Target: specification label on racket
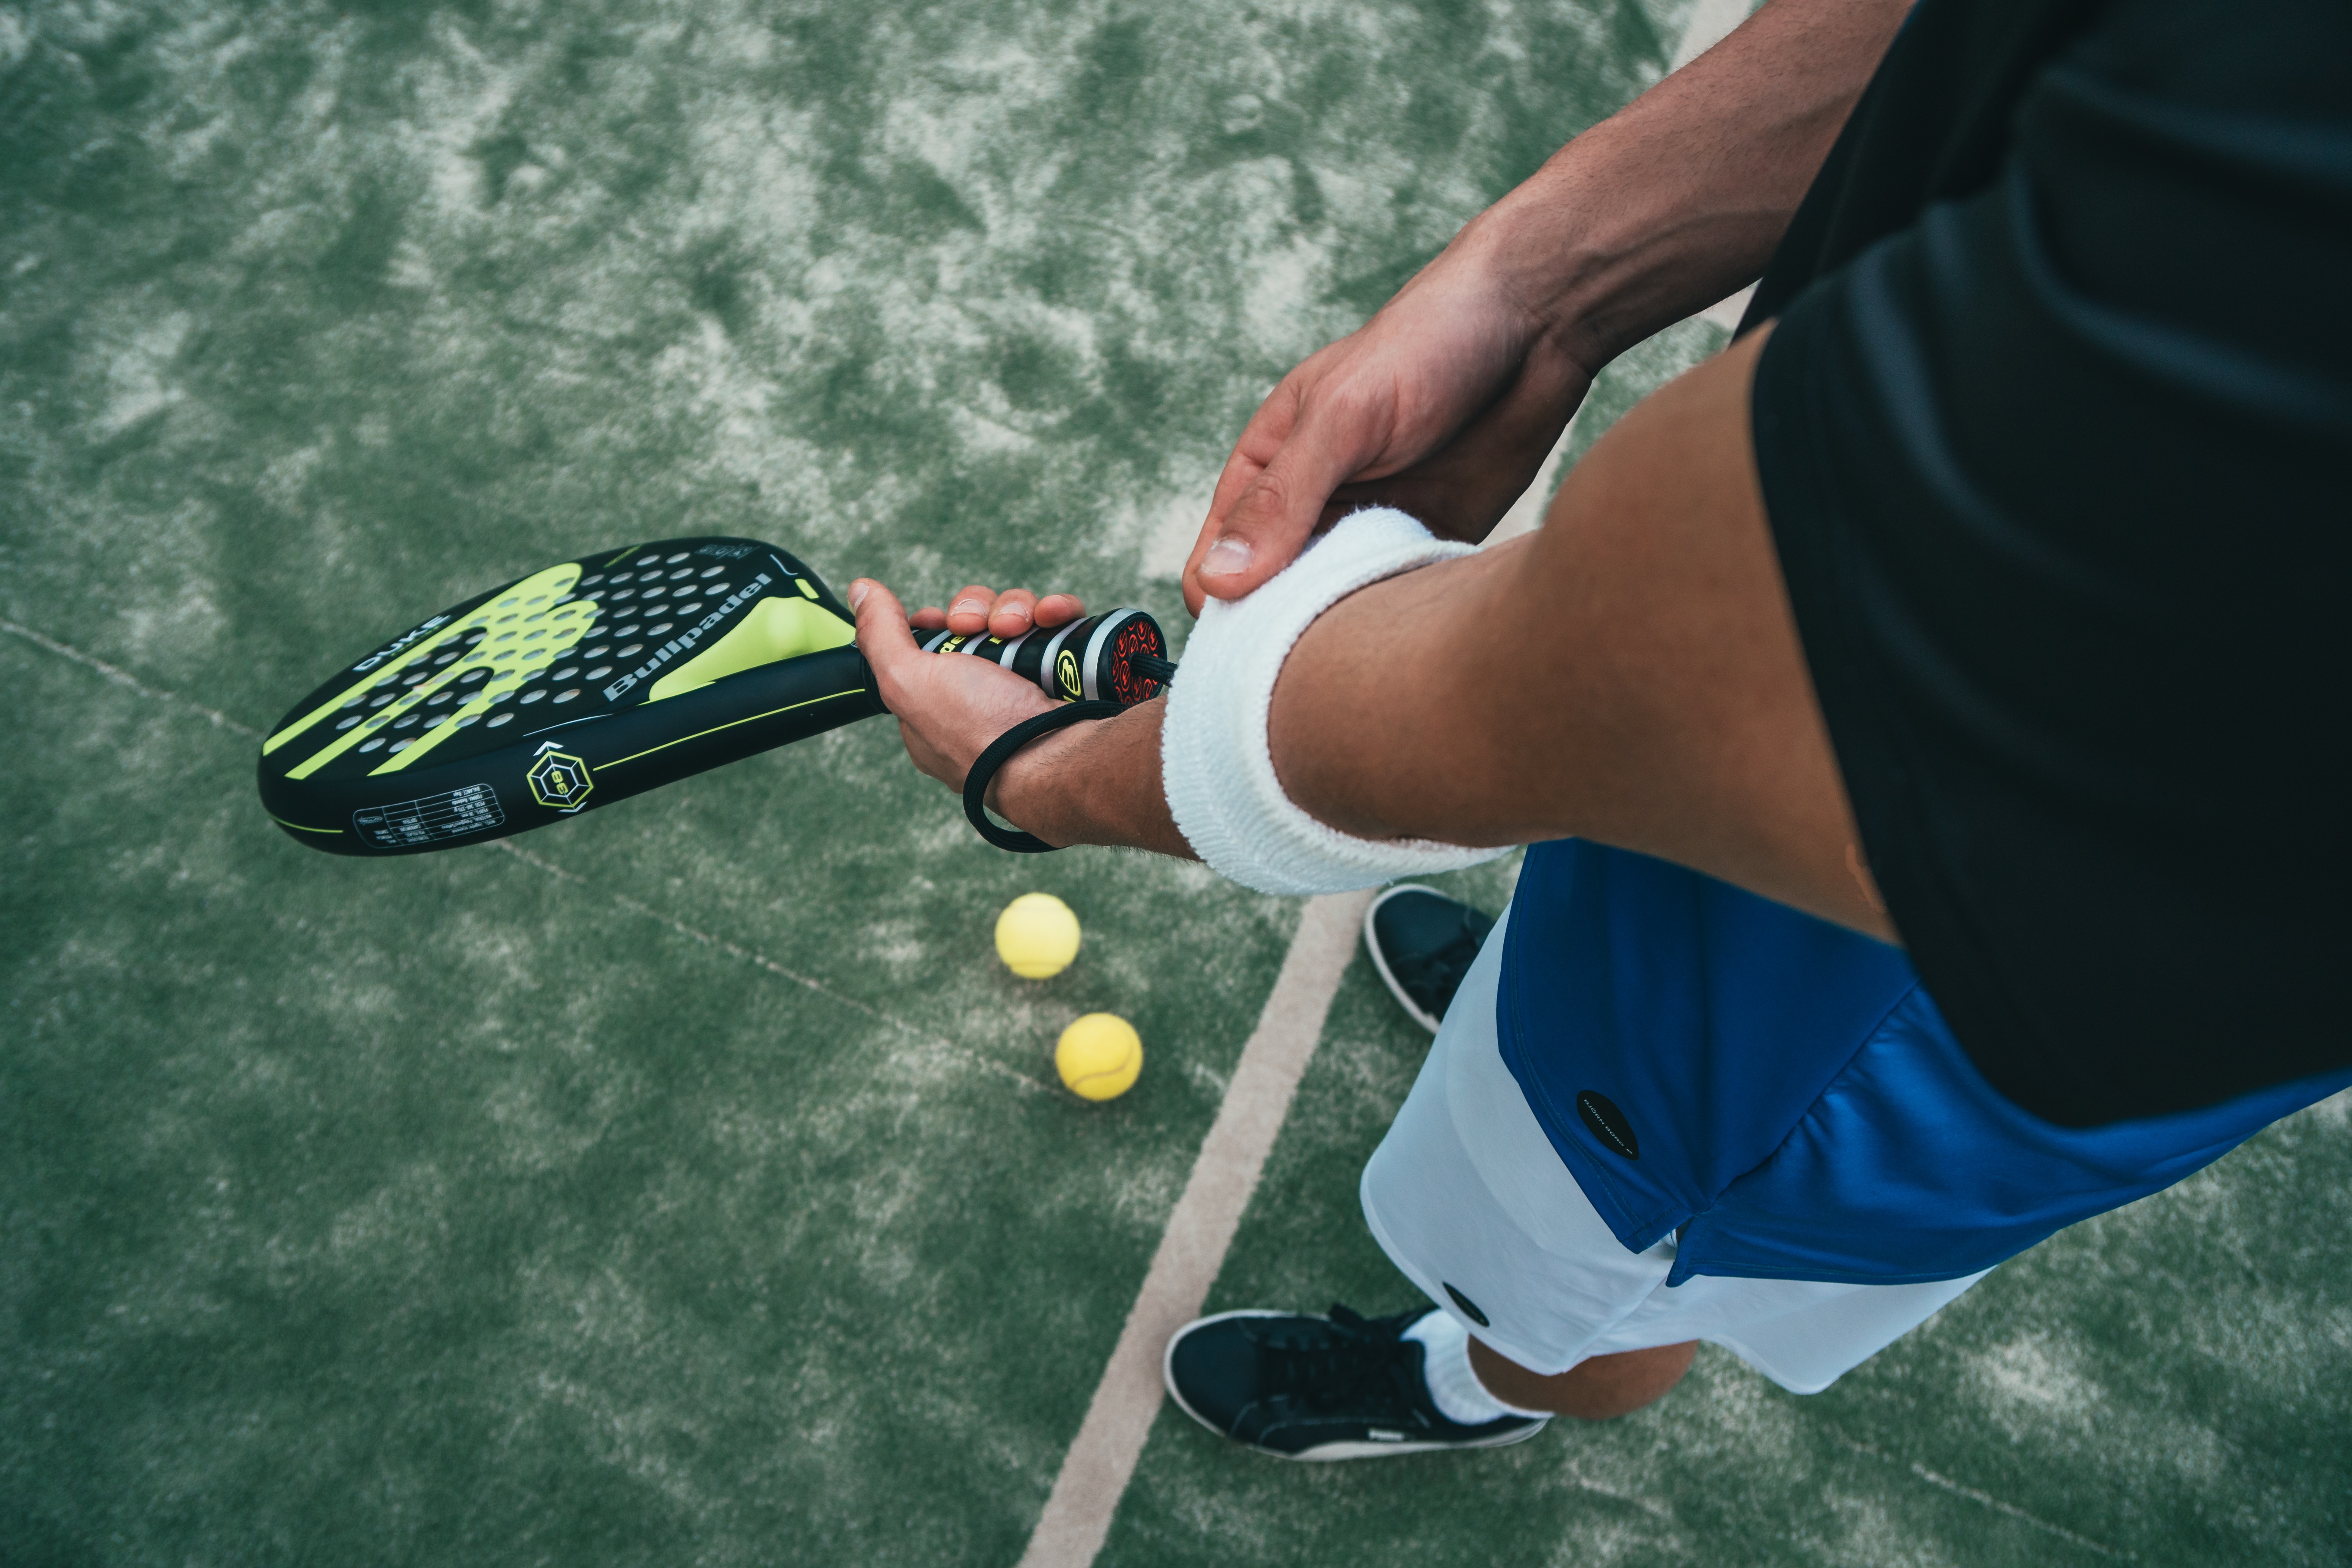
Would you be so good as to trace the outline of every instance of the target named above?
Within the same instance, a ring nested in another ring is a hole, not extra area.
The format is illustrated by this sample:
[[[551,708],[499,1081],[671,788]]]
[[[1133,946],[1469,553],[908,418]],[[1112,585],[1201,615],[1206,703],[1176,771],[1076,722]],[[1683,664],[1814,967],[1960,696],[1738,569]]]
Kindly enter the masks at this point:
[[[505,819],[494,792],[488,784],[478,784],[450,792],[401,803],[361,809],[353,814],[353,829],[362,838],[382,847],[395,848],[436,843],[500,826]]]

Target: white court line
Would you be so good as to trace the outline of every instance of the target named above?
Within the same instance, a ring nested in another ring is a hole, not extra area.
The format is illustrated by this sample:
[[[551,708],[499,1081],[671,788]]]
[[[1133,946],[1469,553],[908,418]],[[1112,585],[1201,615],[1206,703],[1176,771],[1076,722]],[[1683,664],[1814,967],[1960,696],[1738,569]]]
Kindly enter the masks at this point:
[[[1697,0],[1679,45],[1668,68],[1668,75],[1690,63],[1746,21],[1751,13],[1751,0]]]
[[[186,708],[207,718],[213,725],[251,739],[260,739],[260,732],[228,718],[226,714],[177,693],[149,686],[126,671],[33,629],[5,619],[0,619],[0,630],[23,639],[70,661],[98,672],[110,681],[158,701]]]
[[[1020,1568],[1088,1568],[1099,1552],[1162,1400],[1162,1351],[1174,1331],[1200,1314],[1325,1025],[1329,1005],[1350,959],[1372,889],[1309,900],[1274,988],[1247,1042],[1108,1363],[1023,1556]]]

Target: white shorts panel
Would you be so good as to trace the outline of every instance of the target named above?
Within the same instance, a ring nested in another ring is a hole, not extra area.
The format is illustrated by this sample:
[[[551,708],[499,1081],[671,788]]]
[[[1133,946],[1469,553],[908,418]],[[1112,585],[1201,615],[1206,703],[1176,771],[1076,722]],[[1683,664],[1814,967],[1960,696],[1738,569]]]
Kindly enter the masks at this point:
[[[1984,1275],[1939,1283],[1877,1286],[1699,1276],[1666,1289],[1675,1248],[1671,1237],[1639,1256],[1622,1247],[1562,1162],[1500,1056],[1494,1017],[1507,910],[1466,976],[1406,1102],[1364,1171],[1360,1191],[1369,1227],[1391,1259],[1426,1295],[1496,1351],[1538,1374],[1559,1373],[1590,1356],[1699,1340],[1719,1344],[1780,1385],[1799,1394],[1817,1392],[1954,1300]],[[1482,1325],[1450,1296],[1450,1285],[1487,1320]]]

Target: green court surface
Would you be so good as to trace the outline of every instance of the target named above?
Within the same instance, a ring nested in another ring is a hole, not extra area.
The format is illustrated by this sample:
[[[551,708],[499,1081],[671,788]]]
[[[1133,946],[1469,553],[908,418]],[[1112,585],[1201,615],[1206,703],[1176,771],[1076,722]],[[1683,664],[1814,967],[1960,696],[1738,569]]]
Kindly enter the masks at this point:
[[[786,543],[839,584],[861,571],[934,598],[966,581],[1050,583],[1183,621],[1172,578],[1229,440],[1285,368],[1364,318],[1467,217],[1665,69],[1688,16],[1676,2],[1115,5],[1090,0],[784,5],[703,1],[0,7],[0,676],[11,696],[0,916],[0,1563],[1011,1564],[1020,1558],[1299,916],[1187,865],[1089,850],[1024,859],[986,848],[875,722],[497,846],[383,863],[316,856],[282,837],[253,798],[256,737],[336,658],[458,596],[590,547],[722,530]],[[1653,1410],[1491,1454],[1305,1468],[1242,1454],[1163,1409],[1097,1560],[1104,1564],[2334,1563],[2352,1560],[2352,1141],[2342,1100],[2298,1116],[2180,1189],[2061,1236],[1819,1397],[1789,1397],[1719,1351]],[[1361,1229],[1353,1182],[1427,1047],[1357,961],[1209,1303],[1398,1310],[1412,1299]],[[1131,1017],[1149,1054],[1132,1094],[1090,1108],[1052,1082],[1054,1033],[1095,1008]],[[1078,963],[1048,983],[1013,980],[988,949],[994,910],[1032,887],[1066,897],[1088,927]],[[1610,374],[1571,447],[1724,334],[1688,323]],[[1491,910],[1508,895],[1507,867],[1458,879]]]

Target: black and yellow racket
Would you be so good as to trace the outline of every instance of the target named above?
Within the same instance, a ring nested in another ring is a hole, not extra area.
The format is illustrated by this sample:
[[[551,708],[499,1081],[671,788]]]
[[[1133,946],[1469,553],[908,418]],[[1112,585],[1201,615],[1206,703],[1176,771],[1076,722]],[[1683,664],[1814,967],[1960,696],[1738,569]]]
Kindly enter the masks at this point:
[[[709,536],[632,546],[565,562],[463,601],[375,647],[299,702],[264,741],[257,773],[264,808],[296,840],[331,853],[383,857],[455,847],[529,830],[886,710],[855,640],[852,613],[799,561],[773,545]],[[1061,700],[1148,700],[1172,673],[1159,626],[1143,611],[1123,608],[1012,639],[919,632],[927,651],[992,658]]]

